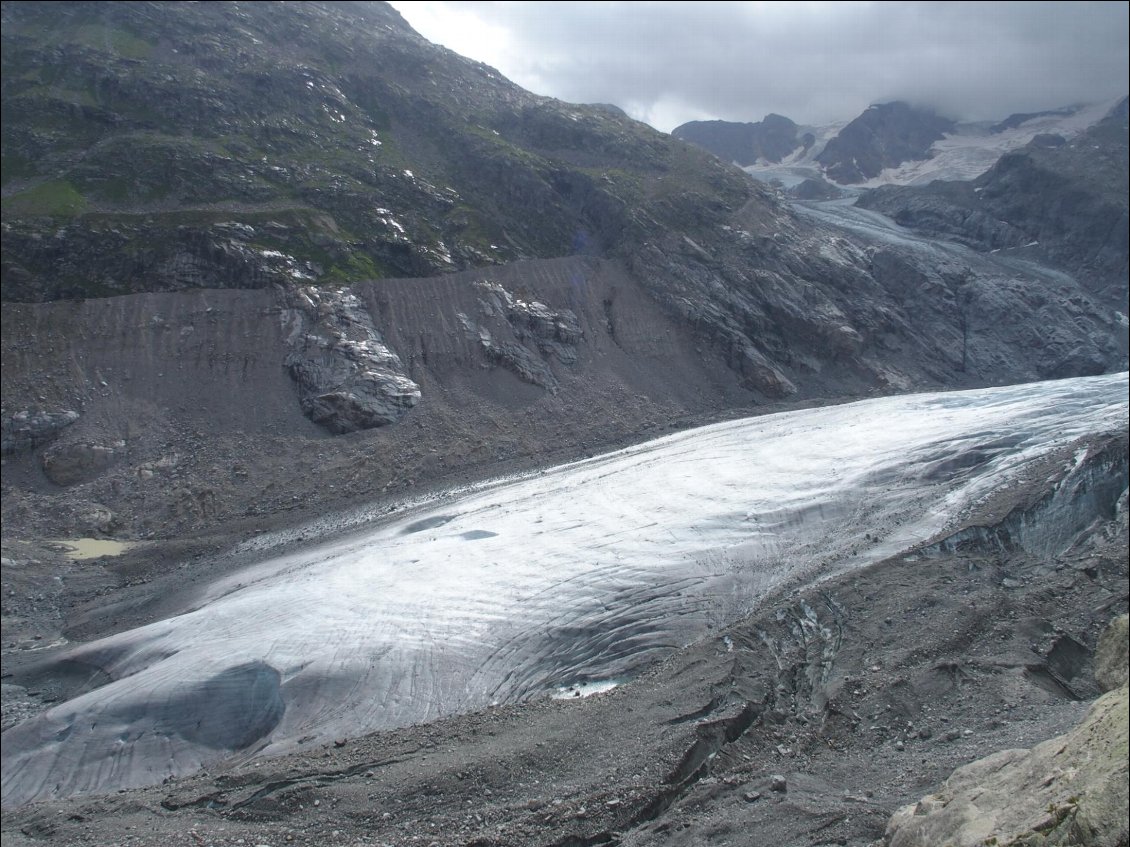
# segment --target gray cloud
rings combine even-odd
[[[872,103],[901,98],[932,107],[953,118],[981,119],[1115,97],[1127,92],[1129,4],[1124,2],[750,3],[710,2],[451,2],[443,4],[455,13],[469,14],[507,34],[507,48],[494,56],[478,56],[532,91],[575,102],[611,102],[664,130],[690,119],[716,118],[751,122],[773,111],[807,124],[849,119]],[[411,2],[397,4],[411,24],[415,15]]]

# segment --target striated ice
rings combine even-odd
[[[57,659],[70,678],[87,671],[91,689],[7,731],[3,747],[4,804],[155,783],[232,754],[274,755],[315,743],[529,697],[599,690],[746,613],[773,588],[822,578],[901,551],[958,525],[961,514],[995,490],[1015,482],[1034,461],[1093,433],[1127,429],[1127,374],[1123,374],[975,391],[898,396],[735,421],[692,430],[524,478],[478,486],[344,538],[267,560],[211,584],[174,617],[72,649]]]

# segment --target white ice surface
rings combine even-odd
[[[263,755],[554,691],[572,685],[628,678],[646,664],[745,614],[770,590],[790,580],[812,580],[894,554],[959,523],[961,514],[991,491],[1014,483],[1029,461],[1084,435],[1127,427],[1127,375],[1123,374],[964,392],[901,396],[747,419],[696,429],[503,484],[485,486],[347,538],[263,562],[215,583],[183,614],[72,650],[66,668],[98,669],[112,680],[11,729],[3,742],[4,804],[157,782],[227,755],[234,745]]]
[[[935,180],[973,180],[988,170],[1005,154],[1025,146],[1039,134],[1055,134],[1069,140],[1103,118],[1119,100],[1114,100],[1082,107],[1069,115],[1048,115],[1034,118],[1017,126],[998,133],[990,133],[988,127],[972,125],[960,126],[956,132],[947,135],[931,147],[931,158],[921,161],[906,162],[894,168],[885,169],[878,176],[858,186],[868,188],[886,184],[905,185],[923,185]]]

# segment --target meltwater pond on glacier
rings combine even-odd
[[[1032,462],[1084,436],[1127,429],[1127,374],[980,390],[893,397],[746,419],[696,429],[510,482],[483,486],[344,539],[260,563],[211,585],[184,614],[68,650],[57,658],[61,672],[89,672],[93,688],[7,731],[3,747],[3,802],[8,806],[47,797],[152,784],[232,754],[270,755],[317,743],[555,691],[566,685],[616,681],[746,613],[770,590],[790,580],[811,580],[886,557],[960,525],[961,515],[989,493],[1016,482]]]

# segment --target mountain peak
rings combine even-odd
[[[954,122],[936,115],[932,110],[915,107],[904,101],[897,100],[873,105],[844,127],[836,137],[829,141],[817,159],[831,179],[842,184],[858,183],[877,176],[886,168],[898,166],[906,161],[928,159],[931,146],[954,127]]]
[[[749,123],[736,123],[718,120],[689,122],[673,129],[672,135],[708,150],[724,160],[733,162],[741,166],[750,165],[760,160],[778,163],[801,145],[797,137],[797,125],[787,117],[770,113],[761,122]]]

